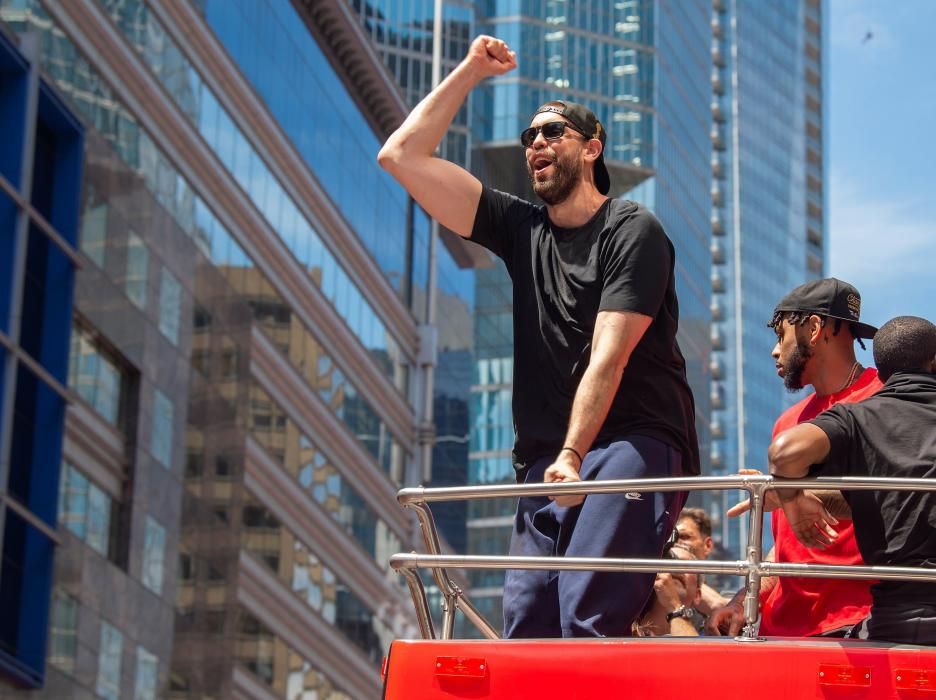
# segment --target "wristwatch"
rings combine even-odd
[[[666,614],[666,618],[667,624],[676,618],[682,618],[688,620],[693,618],[694,614],[694,608],[683,605],[678,608]]]

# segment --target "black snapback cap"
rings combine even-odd
[[[861,297],[857,289],[850,284],[835,278],[827,278],[808,282],[794,289],[779,302],[773,312],[803,312],[850,322],[855,335],[860,338],[872,339],[878,329],[870,325],[860,322]]]
[[[595,162],[594,170],[596,187],[601,194],[607,194],[610,189],[610,177],[604,159],[604,147],[606,139],[606,132],[602,125],[593,112],[581,104],[564,100],[555,100],[546,103],[536,110],[535,115],[546,112],[555,113],[565,118],[570,122],[584,135],[590,139],[597,139],[603,144],[602,153]]]

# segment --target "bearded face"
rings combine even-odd
[[[781,356],[780,365],[780,370],[782,373],[784,385],[791,393],[796,392],[804,387],[803,376],[813,352],[808,343],[798,341],[795,346],[791,349],[785,358]]]
[[[576,150],[571,148],[563,149],[564,153],[560,155],[549,146],[538,151],[527,160],[528,171],[534,192],[548,205],[556,205],[567,199],[581,179],[583,165]]]

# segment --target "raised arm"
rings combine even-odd
[[[482,35],[473,41],[465,58],[445,80],[416,106],[400,127],[391,135],[378,154],[378,163],[398,180],[429,215],[454,232],[466,238],[470,236],[482,190],[481,183],[463,168],[435,156],[434,152],[469,93],[483,79],[504,73],[516,67],[516,56],[502,40]]]
[[[576,454],[583,455],[588,451],[605,420],[632,352],[653,320],[649,316],[632,312],[603,311],[598,313],[594,331],[589,365],[580,382],[574,398],[570,421],[564,444],[573,450],[562,450],[544,475],[545,482],[567,482],[580,480],[578,473],[581,465]],[[584,496],[560,496],[555,499],[557,504],[563,506],[576,506],[584,500]]]

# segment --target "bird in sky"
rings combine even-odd
[[[861,43],[864,44],[871,40],[873,37],[873,32],[869,29],[866,33]]]

